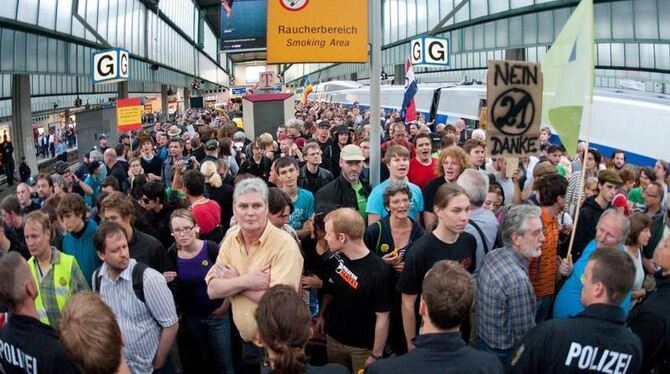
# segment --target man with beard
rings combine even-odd
[[[319,211],[320,207],[330,205],[337,207],[349,207],[355,209],[363,216],[364,220],[367,218],[366,210],[367,200],[370,193],[370,187],[368,183],[360,177],[362,170],[362,164],[365,158],[360,147],[353,145],[346,145],[340,154],[339,164],[342,171],[340,175],[319,190],[316,195],[316,211]]]
[[[476,325],[479,342],[479,349],[496,355],[505,364],[514,347],[535,324],[536,303],[533,287],[528,275],[528,260],[541,256],[541,248],[545,238],[543,231],[540,207],[520,205],[511,208],[505,216],[501,225],[501,233],[504,246],[488,253],[485,257],[478,274],[476,298]]]
[[[620,171],[626,166],[625,155],[623,150],[618,149],[613,152],[612,159],[613,165],[613,169],[618,172]]]
[[[623,247],[624,240],[627,236],[630,228],[629,220],[622,213],[615,209],[608,209],[601,215],[596,227],[595,240],[593,240],[587,245],[578,261],[574,265],[572,273],[567,279],[561,288],[556,297],[553,310],[553,318],[558,319],[572,317],[584,311],[584,306],[581,301],[582,288],[584,287],[583,278],[586,267],[590,257],[600,247],[618,248],[625,251],[625,247]],[[622,299],[619,304],[626,315],[630,309],[631,295],[629,291],[625,298]]]

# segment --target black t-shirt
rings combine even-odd
[[[167,262],[166,255],[166,250],[159,240],[136,229],[135,229],[132,237],[129,241],[129,251],[130,257],[149,266],[162,274],[165,271]]]
[[[449,244],[444,242],[439,239],[432,233],[428,233],[417,240],[409,247],[405,254],[405,264],[398,283],[398,291],[406,294],[417,295],[421,294],[423,278],[430,268],[437,262],[441,260],[450,260],[459,262],[465,269],[471,273],[475,271],[475,255],[477,246],[475,238],[470,234],[465,232],[460,234],[456,242]]]
[[[219,205],[221,209],[221,225],[226,232],[230,226],[230,222],[233,215],[232,203],[234,188],[226,183],[217,188],[207,184],[205,188],[205,196],[212,200],[216,201]]]
[[[434,204],[434,198],[439,187],[446,183],[444,176],[439,176],[428,183],[425,187],[423,191],[424,205],[424,211],[433,212]]]
[[[161,176],[162,172],[162,167],[163,161],[159,156],[155,156],[149,161],[143,158],[142,157],[140,162],[145,174],[153,174],[157,176]]]
[[[378,256],[371,252],[364,257],[353,261],[340,254],[339,259],[339,264],[324,283],[324,292],[332,296],[332,301],[326,312],[326,325],[327,333],[342,344],[363,348],[372,349],[374,342],[374,334],[377,312],[390,312],[391,306],[391,295],[393,280],[391,270]]]
[[[0,330],[0,365],[6,374],[17,374],[34,373],[47,374],[51,373],[58,374],[79,373],[74,363],[59,341],[57,332],[49,326],[41,323],[36,319],[25,316],[12,314],[4,328]]]

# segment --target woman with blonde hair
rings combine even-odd
[[[221,208],[221,225],[225,233],[230,226],[231,219],[233,215],[232,205],[233,193],[234,189],[231,185],[224,183],[218,169],[218,164],[210,160],[207,160],[201,166],[200,171],[205,177],[205,196],[208,198],[217,202]]]

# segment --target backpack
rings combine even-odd
[[[149,266],[143,263],[137,262],[134,268],[133,268],[131,277],[133,290],[137,298],[143,303],[145,303],[145,300],[143,284],[143,276],[145,271]],[[94,283],[92,286],[94,292],[100,293],[101,282],[102,280],[102,276],[100,272],[101,267],[98,267],[95,271],[93,275]]]

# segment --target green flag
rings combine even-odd
[[[593,0],[582,0],[568,20],[541,63],[544,80],[542,112],[542,120],[554,128],[568,153],[573,156],[576,150],[580,132],[580,126],[585,105],[591,105],[592,101],[594,77],[594,27]]]

